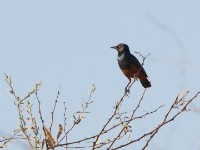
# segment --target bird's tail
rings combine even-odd
[[[141,83],[144,88],[148,88],[151,87],[151,84],[147,78],[144,79],[146,80],[140,80]]]

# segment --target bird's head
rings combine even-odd
[[[111,48],[113,48],[117,50],[119,52],[117,53],[129,52],[130,53],[128,45],[121,43],[116,46],[112,46]]]

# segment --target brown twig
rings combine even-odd
[[[187,102],[180,111],[175,114],[174,116],[167,120],[168,116],[169,115],[165,116],[165,117],[163,121],[157,128],[156,130],[155,128],[155,130],[147,141],[143,148],[142,149],[142,150],[146,150],[145,149],[148,145],[149,143],[153,138],[161,127],[168,123],[172,121],[175,121],[173,120],[183,112],[185,112],[185,111],[187,107],[200,93],[200,92],[197,92],[197,94],[195,94],[195,96],[188,101]],[[172,105],[173,106],[177,105],[177,102],[176,99]],[[181,103],[181,101],[178,102]],[[184,100],[184,97],[183,98]]]
[[[156,112],[165,105],[161,105],[163,106],[160,106],[154,110],[150,112],[146,112],[146,113],[139,116],[138,116],[131,118],[130,119],[123,122],[121,122],[117,124],[114,125],[108,129],[103,132],[102,135],[107,133],[114,129],[115,128],[121,125],[130,121],[132,121],[136,119],[140,119],[145,117],[146,116],[147,116]],[[78,140],[71,142],[63,144],[57,145],[58,146],[71,145],[81,143],[92,139],[96,138],[97,135],[92,136],[87,138],[84,138],[80,140]],[[107,144],[109,144],[108,142]]]
[[[47,135],[45,134],[46,132],[45,128],[46,130],[46,128],[44,124],[44,121],[42,116],[41,107],[41,103],[38,96],[38,90],[37,86],[39,85],[36,85],[36,89],[35,93],[38,104],[38,110],[40,118],[42,124],[42,128],[44,133],[44,135]],[[46,141],[47,141],[47,137],[45,136],[45,138],[46,149],[48,150],[48,143]]]
[[[180,111],[179,111],[169,119],[167,119],[170,113],[172,112],[173,108],[177,108],[172,106],[178,105],[177,104],[177,100],[179,99],[176,98],[172,105],[171,105],[169,110],[164,117],[163,121],[154,129],[147,133],[146,133],[138,138],[134,140],[132,140],[129,142],[125,144],[123,144],[117,147],[113,148],[113,150],[116,150],[127,146],[135,142],[139,141],[145,137],[150,136],[148,140],[146,142],[142,149],[143,150],[145,150],[147,146],[148,146],[150,142],[160,129],[161,128],[168,123],[172,121],[178,116],[186,110],[188,105],[200,94],[200,92],[197,93],[197,94],[188,101],[186,101],[188,102],[184,104],[186,105],[181,105],[182,107]],[[181,101],[178,102],[181,103]]]
[[[99,133],[96,137],[95,142],[94,140],[92,150],[94,150],[97,142],[99,139],[99,138],[105,130],[105,129],[107,126],[109,124],[116,114],[117,111],[125,96],[126,96],[126,92],[121,98],[119,101],[119,103],[118,101],[116,105],[115,105],[113,114],[111,116],[105,124]]]
[[[31,128],[34,134],[34,138],[33,138],[35,142],[33,143],[35,143],[34,148],[37,148],[37,146],[39,142],[38,143],[39,139],[38,137],[39,131],[39,126],[38,128],[37,123],[35,117],[33,116],[32,109],[32,105],[29,100],[28,102],[27,100],[27,112],[30,116],[28,120],[29,121],[31,122]]]
[[[6,145],[8,143],[12,140],[19,139],[23,139],[20,137],[16,137],[17,135],[20,131],[15,132],[12,136],[8,137],[6,137],[2,140],[0,140],[0,144],[1,142],[5,142],[1,145],[3,146],[0,146],[0,148],[4,148]]]
[[[64,115],[63,113],[64,117],[64,125],[62,126],[64,126],[65,140],[66,144],[68,142],[67,131],[66,132],[67,119],[66,112],[67,108],[65,104],[65,102],[63,103],[64,105]],[[66,150],[67,150],[67,146],[66,145]]]
[[[53,109],[51,113],[51,123],[49,129],[49,130],[51,134],[51,130],[54,122],[54,113],[56,108],[56,104],[57,104],[60,93],[60,89],[61,85],[60,85],[58,90],[57,95],[55,100]]]
[[[44,122],[42,115],[41,108],[41,103],[38,96],[38,90],[35,91],[36,98],[38,102],[38,109],[40,110],[38,110],[40,117],[40,118],[42,125],[43,129],[45,127]],[[37,88],[38,84],[37,86],[36,84],[36,90]]]
[[[14,103],[17,108],[18,112],[18,116],[20,121],[20,129],[16,130],[12,136],[0,140],[4,144],[1,144],[0,149],[7,145],[11,140],[17,139],[26,140],[29,144],[31,149],[43,149],[40,142],[41,134],[39,138],[39,128],[37,124],[36,120],[32,112],[32,105],[28,99],[34,92],[38,103],[39,114],[45,136],[46,149],[54,149],[58,147],[65,147],[66,149],[71,148],[77,149],[86,148],[97,149],[101,149],[106,146],[108,146],[107,150],[114,150],[126,147],[131,144],[132,144],[141,140],[147,139],[144,143],[142,150],[146,149],[159,130],[167,124],[173,121],[180,115],[184,112],[193,111],[187,108],[190,103],[200,94],[200,91],[190,99],[186,99],[188,92],[183,97],[177,96],[164,115],[163,118],[157,126],[149,131],[124,144],[124,143],[114,148],[113,147],[117,142],[122,140],[125,136],[130,134],[131,130],[131,126],[130,123],[137,119],[141,119],[148,115],[153,114],[159,110],[159,109],[164,106],[160,106],[152,111],[146,112],[136,117],[136,114],[141,106],[146,90],[145,89],[140,98],[136,106],[135,105],[129,117],[125,116],[125,112],[120,112],[120,107],[126,95],[126,92],[115,105],[113,113],[111,115],[98,133],[92,136],[78,140],[70,142],[68,140],[69,133],[75,128],[75,126],[81,122],[87,112],[86,110],[93,101],[91,99],[92,94],[96,88],[94,84],[88,96],[88,100],[83,102],[82,106],[82,110],[77,112],[73,114],[74,122],[72,126],[67,130],[66,123],[67,125],[67,116],[66,112],[67,108],[64,102],[64,125],[59,125],[59,131],[57,137],[57,145],[50,132],[52,128],[54,120],[54,115],[60,92],[60,87],[58,92],[51,115],[51,121],[49,130],[45,127],[43,118],[41,110],[41,101],[39,100],[38,91],[40,84],[36,84],[36,86],[26,95],[22,99],[16,94],[12,85],[11,78],[6,75],[6,81],[10,88],[10,92],[14,98]],[[119,129],[119,132],[114,138],[110,138],[109,134]],[[101,135],[106,135],[107,139],[101,141],[99,140]],[[119,121],[111,126],[109,126],[114,119],[114,118]],[[144,65],[144,61],[148,55],[145,57],[140,54],[138,54],[143,57],[142,67]],[[59,136],[62,135],[62,131],[64,131],[64,135],[58,143]],[[24,104],[26,107],[26,111],[28,114],[28,119],[24,110]],[[31,122],[31,126],[27,126],[27,121]],[[65,143],[61,144],[60,143],[65,137]],[[82,145],[75,145],[80,142]],[[81,143],[86,142],[85,146]],[[121,125],[123,128],[118,129]],[[133,82],[136,80],[135,78]]]
[[[92,95],[96,89],[95,83],[94,85],[93,83],[92,89],[90,91],[89,96],[87,101],[84,101],[83,105],[82,103],[82,109],[81,111],[77,111],[77,112],[73,114],[74,122],[72,126],[68,129],[68,131],[65,130],[65,134],[60,140],[55,147],[57,147],[58,145],[62,145],[60,144],[65,137],[67,139],[68,134],[74,129],[74,127],[80,123],[84,117],[84,113],[85,114],[89,112],[86,112],[86,110],[93,101],[91,99]],[[64,145],[63,143],[62,146],[67,144],[65,143]],[[78,115],[78,117],[74,116],[77,115]]]
[[[144,97],[144,95],[146,91],[146,89],[145,89],[141,97],[139,102],[138,103],[138,104],[135,109],[134,109],[132,114],[130,118],[131,118],[123,127],[119,133],[114,139],[113,141],[108,148],[108,150],[111,148],[116,141],[117,140],[118,140],[123,132],[128,126],[135,114],[135,113],[140,106],[141,103]]]
[[[12,86],[12,81],[10,76],[9,78],[9,76],[5,74],[5,80],[8,85],[10,89],[9,93],[10,92],[13,95],[14,99],[14,105],[17,107],[19,120],[20,123],[19,128],[20,126],[20,130],[22,133],[22,137],[24,136],[29,144],[32,150],[33,149],[37,146],[35,144],[35,147],[32,143],[31,133],[29,133],[30,127],[27,127],[27,120],[23,111],[24,100],[25,101],[27,102],[26,108],[29,115],[32,115],[30,114],[31,108],[31,106],[27,98],[31,96],[36,90],[34,87],[29,93],[28,91],[28,94],[22,99],[20,99],[20,97],[16,95],[14,88]],[[38,88],[40,87],[41,83],[38,83]],[[33,129],[34,127],[34,126],[32,123]],[[32,119],[32,117],[30,118]],[[32,122],[32,120],[30,121]]]

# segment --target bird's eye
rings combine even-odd
[[[118,48],[121,48],[121,45],[119,45]]]

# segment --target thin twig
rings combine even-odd
[[[108,124],[109,124],[116,114],[117,111],[125,96],[126,96],[126,92],[117,103],[114,110],[113,114],[111,116],[105,124],[99,133],[96,137],[95,142],[94,140],[92,150],[94,150],[97,142],[98,141],[100,136],[101,136]]]
[[[110,145],[108,148],[108,150],[111,148],[116,141],[116,140],[120,139],[119,138],[123,132],[128,126],[131,121],[132,118],[134,117],[135,113],[140,106],[141,103],[144,97],[144,95],[146,91],[146,89],[144,89],[144,91],[140,99],[140,100],[137,105],[135,109],[134,109],[132,114],[130,118],[131,118],[123,127],[112,143]]]
[[[66,111],[67,109],[65,103],[64,101],[63,105],[64,103],[64,126],[65,140],[66,144],[68,141],[67,133],[66,129],[67,121]],[[67,146],[66,145],[66,150],[67,150]]]
[[[45,127],[46,128],[44,124],[44,121],[42,116],[41,107],[41,103],[38,96],[38,92],[37,85],[36,86],[36,91],[35,92],[36,98],[38,102],[38,109],[40,110],[38,110],[41,122],[42,123],[42,127],[44,134],[45,135]],[[45,138],[46,149],[48,150],[48,143],[46,142],[47,140],[46,135]]]
[[[157,133],[160,128],[166,124],[172,121],[174,121],[174,119],[182,113],[185,112],[185,111],[187,107],[200,93],[200,92],[197,92],[197,94],[195,94],[195,96],[188,101],[181,110],[172,117],[170,117],[172,118],[167,120],[166,117],[166,115],[163,121],[156,129],[147,141],[143,148],[141,149],[144,150],[145,150],[149,143]],[[174,103],[175,104],[171,104],[174,105],[176,104],[176,99]]]
[[[53,111],[51,113],[51,123],[49,129],[50,133],[51,133],[52,125],[53,127],[54,117],[54,113],[56,108],[56,104],[57,104],[60,93],[60,89],[61,85],[60,85],[58,90],[56,98],[54,104]]]
[[[178,116],[182,113],[185,112],[185,111],[187,107],[200,93],[200,92],[199,92],[185,104],[180,111],[177,112],[174,116],[167,120],[166,116],[165,114],[163,121],[158,125],[159,126],[149,132],[146,133],[138,138],[134,140],[132,140],[129,142],[125,144],[123,144],[117,147],[113,148],[113,150],[116,150],[127,146],[135,142],[139,141],[144,138],[150,135],[149,139],[146,142],[142,149],[143,150],[145,150],[147,146],[148,146],[150,142],[160,129],[161,128],[168,123],[172,121]],[[169,110],[171,110],[166,113],[166,114],[170,114],[173,109],[170,108],[177,103],[177,99],[175,99],[174,103],[171,105]]]
[[[72,126],[68,129],[68,131],[65,130],[65,134],[60,140],[55,147],[57,147],[57,146],[62,144],[60,144],[64,138],[67,138],[68,134],[73,130],[75,126],[79,124],[84,117],[84,114],[87,113],[86,110],[93,101],[91,99],[92,95],[96,89],[96,87],[94,83],[90,91],[89,96],[87,101],[84,101],[83,105],[82,103],[82,109],[81,111],[77,111],[77,112],[73,114],[74,122]],[[78,114],[78,118],[74,115]]]

